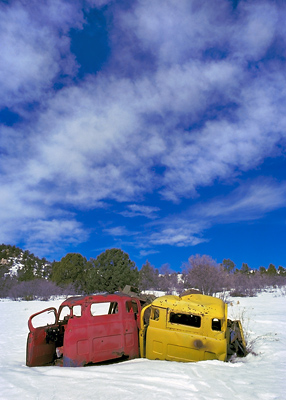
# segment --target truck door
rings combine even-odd
[[[63,366],[82,366],[91,363],[96,363],[105,361],[120,357],[123,353],[123,325],[119,303],[115,301],[109,301],[107,297],[101,299],[97,298],[92,301],[85,308],[82,316],[78,318],[73,317],[69,319],[65,330],[63,352]]]
[[[53,362],[55,353],[55,341],[52,341],[53,331],[57,332],[57,312],[55,308],[51,307],[44,310],[34,314],[30,317],[28,322],[29,332],[27,340],[26,355],[26,365],[30,367],[38,366],[42,366]]]
[[[139,319],[141,308],[140,301],[134,298],[129,300],[126,300],[125,305],[125,311],[123,315],[124,332],[124,342],[125,346],[124,350],[124,354],[128,356],[130,360],[139,356],[138,330],[140,323]]]
[[[142,309],[140,317],[140,326],[139,337],[140,357],[145,359],[146,355],[146,341],[147,331],[149,323],[151,304],[149,304]]]
[[[103,303],[95,303],[91,304],[91,323],[89,328],[90,344],[92,358],[91,362],[99,362],[109,360],[116,358],[120,358],[123,354],[124,349],[123,326],[122,316],[123,312],[122,307],[123,305],[119,298],[118,301],[107,301]]]

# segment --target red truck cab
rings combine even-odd
[[[139,298],[121,294],[115,294],[97,295],[69,298],[61,304],[58,311],[53,306],[31,316],[28,322],[29,332],[27,342],[26,365],[31,367],[52,364],[58,364],[71,367],[82,366],[92,363],[97,363],[123,357],[130,359],[139,357],[138,332],[140,325],[140,318],[141,307]]]

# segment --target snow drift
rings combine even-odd
[[[259,294],[256,298],[233,298],[228,308],[229,317],[241,319],[247,339],[253,351],[246,358],[238,359],[231,363],[216,361],[204,361],[196,363],[181,363],[140,359],[105,365],[97,365],[84,368],[38,367],[29,369],[25,364],[26,339],[28,331],[27,322],[30,315],[48,306],[58,307],[62,299],[45,303],[40,301],[26,302],[0,301],[1,320],[0,345],[0,398],[4,400],[17,399],[86,399],[144,399],[148,398],[165,399],[179,398],[186,399],[236,399],[251,400],[255,398],[269,400],[285,398],[286,386],[285,380],[286,358],[286,303],[285,298],[278,291]]]

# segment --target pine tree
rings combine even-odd
[[[158,288],[159,280],[159,274],[158,270],[153,267],[148,260],[146,262],[141,268],[139,272],[139,286],[140,290],[156,289]]]
[[[139,283],[139,274],[134,262],[130,260],[129,255],[120,249],[112,248],[114,249],[109,249],[102,253],[95,259],[91,259],[92,269],[90,270],[90,274],[88,282],[88,292],[102,291],[112,293],[120,289],[123,289],[127,284],[137,288]]]
[[[88,280],[90,264],[86,261],[88,260],[79,253],[69,253],[64,257],[62,258],[60,262],[54,262],[52,266],[51,280],[57,284],[61,286],[67,286],[72,284],[78,292],[86,292],[87,280]]]

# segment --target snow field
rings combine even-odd
[[[27,322],[30,315],[50,306],[58,307],[63,299],[46,302],[38,301],[26,302],[0,301],[1,320],[0,343],[0,400],[23,399],[47,400],[58,399],[158,399],[192,399],[196,400],[231,399],[251,400],[256,399],[268,400],[277,399],[281,400],[286,399],[286,298],[275,293],[263,293],[254,298],[234,298],[228,308],[228,314],[231,319],[240,318],[254,354],[249,354],[245,359],[237,359],[231,363],[225,363],[218,361],[204,361],[197,363],[181,363],[140,359],[111,364],[81,368],[42,367],[32,368],[26,367],[25,362],[26,341],[28,332]]]

